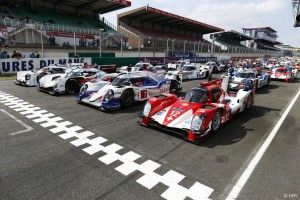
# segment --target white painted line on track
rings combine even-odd
[[[285,111],[284,112],[281,117],[272,130],[269,135],[263,143],[252,159],[235,184],[226,198],[226,200],[236,200],[239,195],[241,191],[247,182],[251,175],[263,156],[266,151],[277,134],[281,126],[285,120],[287,116],[296,102],[300,95],[300,88],[297,93],[289,104]]]
[[[90,155],[93,155],[99,152],[106,153],[98,158],[99,162],[109,165],[117,161],[122,163],[114,169],[125,176],[130,175],[135,172],[139,172],[143,174],[136,182],[150,190],[158,184],[163,184],[168,187],[160,196],[168,200],[183,200],[187,198],[198,200],[209,200],[210,195],[213,193],[214,189],[211,188],[196,181],[190,188],[186,188],[180,185],[180,183],[185,177],[185,176],[177,172],[170,170],[164,175],[157,174],[155,171],[162,166],[160,164],[151,160],[147,160],[141,164],[134,162],[138,159],[142,157],[142,156],[134,152],[130,151],[121,155],[118,151],[125,148],[117,144],[113,143],[100,136],[92,139],[87,137],[95,136],[95,134],[80,127],[72,124],[72,122],[66,121],[60,117],[57,117],[53,114],[11,95],[0,91],[0,103],[1,103],[11,108],[30,119],[34,122],[47,129],[54,134],[59,134],[59,137],[65,140],[68,139],[73,139],[70,143],[76,147],[79,147],[83,145],[90,145],[82,149],[85,152]]]
[[[14,120],[20,124],[24,127],[25,127],[25,130],[20,131],[12,133],[11,134],[12,136],[17,135],[23,133],[24,133],[28,132],[34,129],[22,121],[11,114],[5,110],[4,109],[0,109],[1,112],[7,115]]]

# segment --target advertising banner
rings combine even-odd
[[[48,66],[52,64],[58,64],[79,63],[86,63],[91,66],[91,58],[25,58],[23,59],[0,59],[0,73],[3,74],[15,74],[19,71],[26,71],[39,69]]]

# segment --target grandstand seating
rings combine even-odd
[[[135,29],[142,33],[143,33],[143,35],[150,37],[154,37],[163,39],[174,38],[178,39],[179,40],[184,40],[182,41],[186,40],[194,42],[198,42],[199,40],[199,38],[197,38],[186,36],[181,35],[177,34],[176,35],[172,34],[164,33],[160,33],[157,31],[155,31],[147,29],[135,27]]]
[[[81,18],[76,16],[66,15],[48,10],[32,10],[27,8],[14,6],[11,6],[10,11],[15,15],[14,17],[20,20],[26,20],[24,19],[32,20],[36,22],[44,23],[61,25],[68,26],[84,28],[89,28],[98,29],[100,28],[105,30],[103,31],[114,31],[112,27],[109,26],[103,22],[98,19],[91,17],[87,17]]]
[[[240,43],[238,40],[231,40],[227,39],[227,40],[223,38],[221,39],[217,39],[216,42],[220,43],[220,44],[225,46],[228,47],[236,47],[241,48],[245,48],[247,47],[241,44]]]

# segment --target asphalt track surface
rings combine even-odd
[[[136,123],[139,119],[138,114],[142,111],[144,103],[139,103],[128,109],[104,113],[94,108],[78,104],[72,96],[66,96],[54,97],[38,91],[34,88],[23,87],[14,85],[12,81],[0,81],[0,91],[23,100],[78,126],[93,133],[89,138],[105,138],[104,146],[112,148],[114,153],[99,151],[92,152],[87,150],[90,145],[74,145],[75,138],[55,134],[51,128],[45,127],[5,104],[0,103],[0,199],[123,199],[127,200],[138,199],[181,199],[178,197],[189,199],[225,199],[235,183],[242,173],[249,162],[275,125],[286,108],[299,89],[299,82],[289,83],[272,81],[270,86],[259,90],[255,98],[255,104],[252,110],[247,111],[223,127],[215,134],[209,137],[199,145],[189,143],[180,138],[155,130],[141,127]],[[300,102],[299,97],[276,136],[259,163],[237,199],[299,199],[300,191],[300,135],[300,115]],[[199,80],[184,83],[184,92],[199,84]],[[112,159],[114,154],[121,155],[130,155],[124,160],[119,158],[109,163],[104,158]],[[149,165],[147,169],[131,170],[134,166],[125,164],[132,163],[129,159],[134,160],[135,167]],[[155,176],[148,176],[151,170],[161,178],[156,182]],[[197,196],[200,190],[204,198]]]

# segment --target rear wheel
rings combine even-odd
[[[74,94],[78,92],[79,92],[79,82],[75,79],[70,79],[66,82],[65,86],[66,90],[66,92],[70,94]]]
[[[250,94],[247,99],[246,106],[247,109],[249,109],[253,106],[254,100],[254,98],[252,94]]]
[[[212,120],[211,128],[214,133],[216,131],[220,128],[221,124],[221,112],[219,111],[217,111]]]
[[[271,81],[271,79],[269,75],[267,82],[267,85],[269,85]]]
[[[129,89],[125,90],[122,94],[120,98],[122,107],[129,107],[133,105],[134,101],[134,91],[132,89]]]
[[[168,92],[173,93],[174,93],[178,91],[179,89],[179,83],[176,81],[171,81],[170,88],[169,90],[171,90]]]
[[[208,79],[209,75],[209,74],[208,70],[205,75],[205,78]]]

